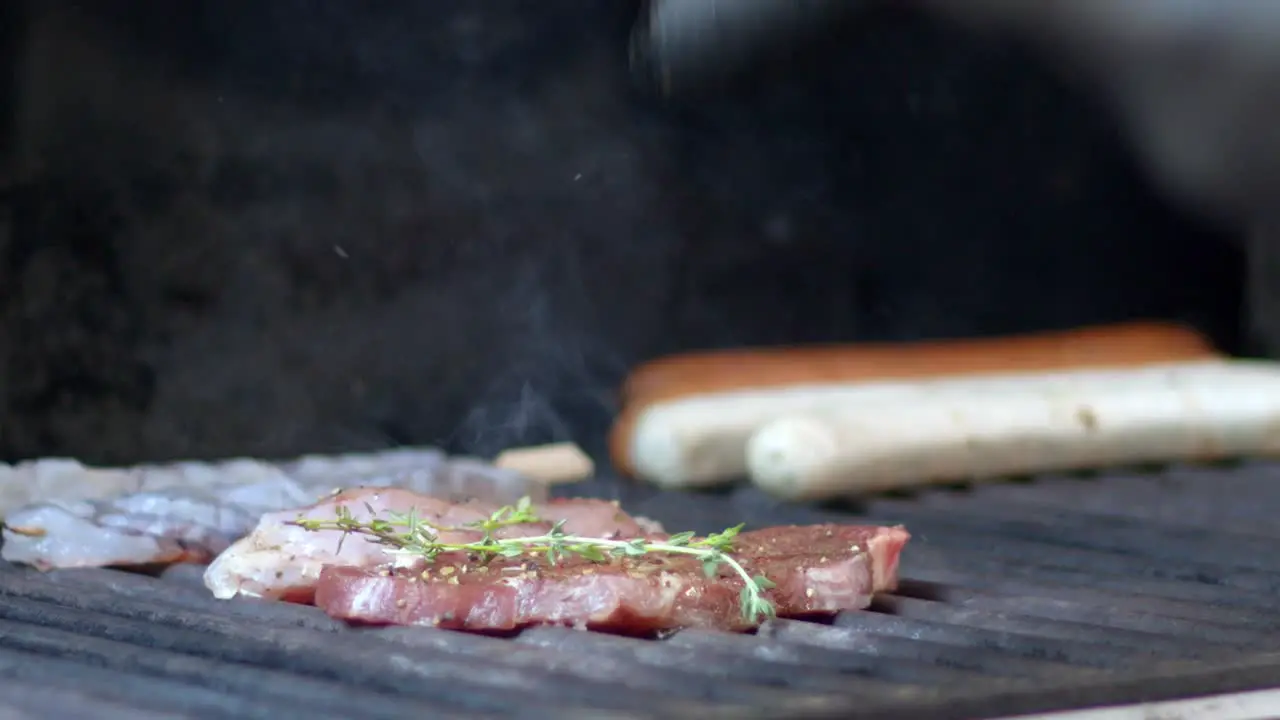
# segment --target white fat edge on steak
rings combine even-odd
[[[375,492],[361,495],[358,500],[344,493],[332,493],[333,499],[320,499],[308,507],[301,505],[264,514],[252,530],[219,555],[204,573],[204,584],[219,600],[238,596],[279,598],[302,589],[313,587],[324,565],[372,566],[394,562],[397,557],[382,546],[358,537],[345,537],[341,531],[329,530],[313,531],[291,524],[299,519],[333,520],[339,505],[347,507],[354,519],[365,522],[389,512],[408,512],[420,498],[393,492]],[[425,516],[422,508],[412,508]]]
[[[1280,439],[1273,430],[1280,425],[1280,364],[1252,361],[1212,361],[1129,369],[1080,371],[920,381],[903,386],[896,396],[861,402],[845,396],[809,411],[784,416],[762,426],[751,439],[746,453],[752,481],[772,494],[795,499],[831,498],[937,482],[980,479],[1147,463],[1229,459],[1280,454]]]

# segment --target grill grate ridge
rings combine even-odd
[[[1138,701],[1273,686],[1280,674],[1280,615],[1273,591],[1280,587],[1280,554],[1270,552],[1280,532],[1261,521],[1280,507],[1280,467],[1254,464],[1240,469],[1174,469],[1157,477],[1130,475],[1102,482],[1058,477],[870,503],[861,516],[781,504],[751,490],[689,498],[601,480],[566,492],[617,498],[631,511],[702,532],[745,521],[752,525],[823,522],[902,521],[915,536],[903,559],[899,592],[878,598],[869,612],[845,613],[828,623],[778,619],[751,636],[687,630],[661,641],[623,638],[540,627],[507,639],[409,628],[351,629],[312,608],[265,602],[214,600],[202,586],[197,568],[177,567],[157,578],[106,570],[40,572],[0,565],[0,712],[17,717],[396,718],[400,717],[607,718],[984,718],[1118,701]],[[1099,500],[1114,483],[1122,503]],[[1241,494],[1235,504],[1223,500],[1224,487]],[[33,688],[48,705],[31,705]]]

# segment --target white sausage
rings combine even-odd
[[[855,399],[847,397],[768,423],[751,437],[746,459],[753,481],[769,492],[790,499],[820,499],[939,482],[1148,463],[1280,455],[1280,363],[1223,360],[1115,370],[1092,370],[923,381],[874,398]]]
[[[761,426],[779,417],[821,409],[826,406],[870,402],[882,396],[899,397],[913,385],[909,382],[868,382],[793,386],[706,394],[657,403],[643,411],[635,421],[631,450],[631,458],[636,476],[666,487],[707,487],[747,475],[746,447],[751,435]]]
[[[806,347],[762,348],[682,354],[654,360],[634,369],[624,387],[625,404],[610,433],[610,457],[618,471],[669,486],[708,485],[745,476],[745,442],[760,424],[789,413],[804,411],[845,394],[860,400],[868,393],[894,392],[919,379],[1052,371],[1069,369],[1134,367],[1222,358],[1207,340],[1188,328],[1170,323],[1135,322],[1005,337],[892,344],[821,345]]]

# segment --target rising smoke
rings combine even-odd
[[[37,3],[21,66],[18,164],[27,184],[0,259],[0,340],[10,369],[0,390],[0,454],[5,460],[59,454],[100,462],[308,453],[436,443],[486,455],[509,445],[571,438],[599,452],[622,374],[638,360],[685,348],[762,343],[968,335],[1150,315],[1220,318],[1235,311],[1234,262],[1148,195],[1104,122],[1024,56],[996,49],[912,17],[888,18],[807,65],[757,78],[752,87],[675,109],[636,94],[627,75],[626,40],[634,5],[583,0],[321,2],[232,0],[175,6],[131,0],[99,5],[60,0]]]

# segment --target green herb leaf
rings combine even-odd
[[[603,552],[598,546],[585,544],[574,546],[574,552],[585,559],[594,562],[605,562],[607,558]]]
[[[635,539],[627,542],[622,546],[626,555],[634,557],[642,556],[648,553],[648,549],[643,539]]]
[[[680,546],[688,545],[695,535],[692,531],[689,531],[676,534],[667,539],[666,543],[671,545]]]
[[[497,530],[515,525],[542,523],[527,496],[514,505],[501,508],[485,519],[456,528],[437,526],[419,517],[415,508],[406,514],[388,512],[386,518],[378,518],[372,507],[365,503],[371,519],[366,522],[357,521],[345,505],[336,506],[334,520],[322,520],[299,517],[290,524],[308,531],[336,530],[340,532],[339,552],[347,535],[361,535],[368,541],[421,557],[431,563],[443,552],[465,552],[484,564],[498,557],[513,559],[529,554],[543,554],[549,564],[555,565],[567,556],[577,556],[589,562],[604,563],[613,558],[639,557],[651,554],[691,556],[698,559],[707,578],[715,578],[725,565],[744,582],[739,597],[742,615],[750,621],[774,616],[775,608],[761,593],[776,586],[762,574],[753,576],[731,556],[733,542],[745,525],[740,524],[697,541],[693,532],[676,533],[663,541],[652,541],[641,538],[622,540],[573,536],[564,532],[565,520],[556,521],[545,534],[497,539],[494,534]],[[441,531],[480,530],[484,536],[480,541],[465,543],[447,543],[440,540]]]

